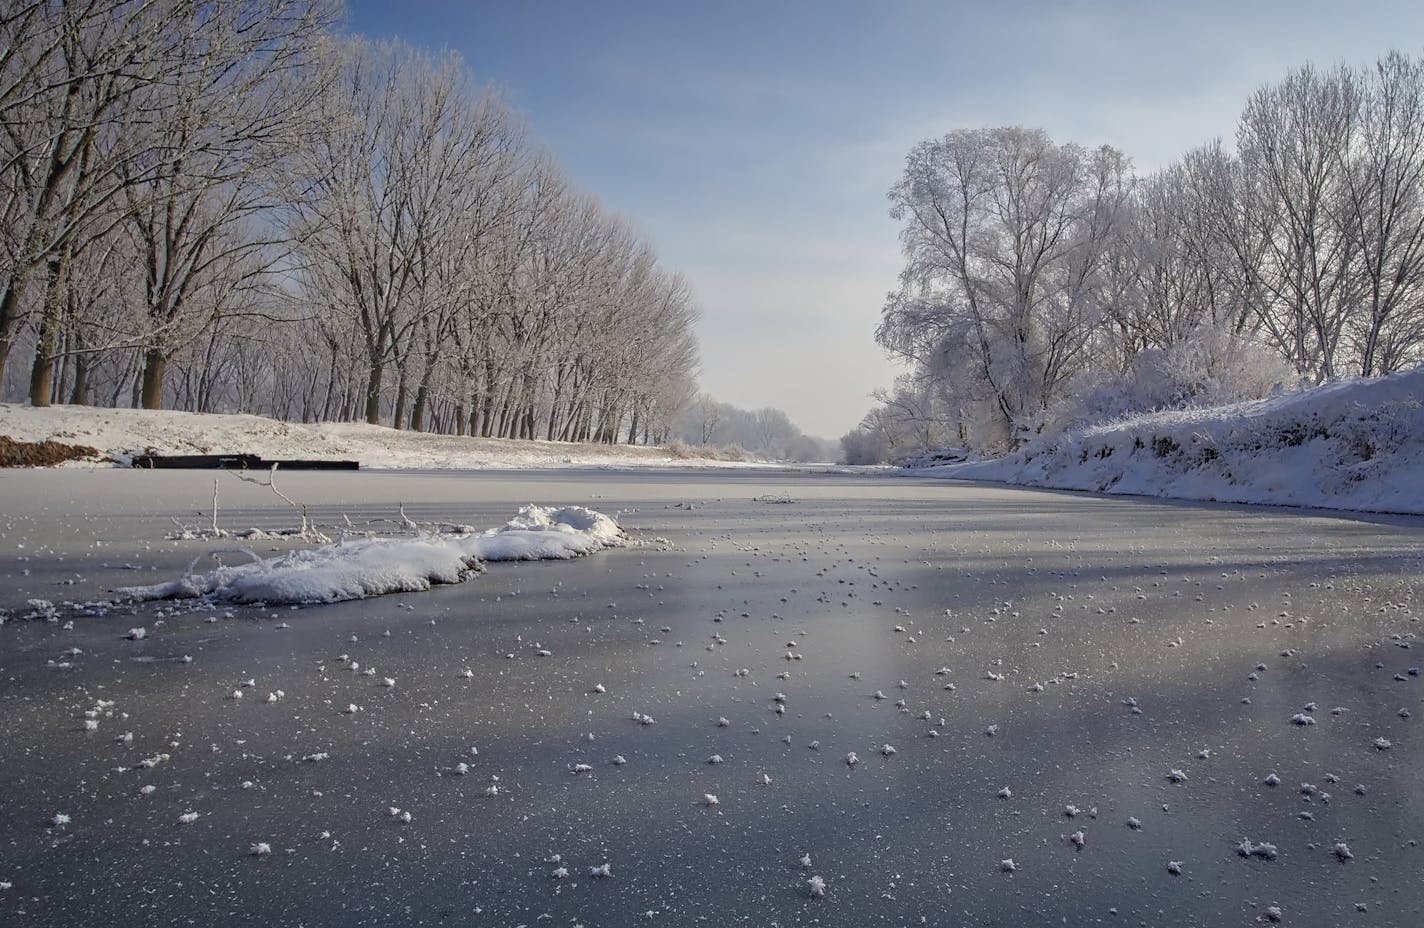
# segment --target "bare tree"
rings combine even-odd
[[[900,238],[907,261],[900,292],[889,299],[877,338],[885,348],[912,358],[947,351],[972,362],[975,375],[992,397],[1004,435],[1032,428],[1056,390],[1086,362],[1086,345],[1101,316],[1099,272],[1127,196],[1129,177],[1126,158],[1106,147],[1090,155],[1073,145],[1057,146],[1042,131],[1011,128],[960,131],[918,145],[908,157],[904,179],[891,190],[892,215],[906,222]],[[934,343],[935,331],[953,343]]]
[[[1381,59],[1373,70],[1360,76],[1362,99],[1356,137],[1346,162],[1339,167],[1345,188],[1341,219],[1357,253],[1365,291],[1362,309],[1352,312],[1345,325],[1357,356],[1358,370],[1363,376],[1394,371],[1408,356],[1390,348],[1401,343],[1399,329],[1418,331],[1424,323],[1424,62],[1393,52]]]
[[[1308,66],[1291,73],[1282,83],[1260,88],[1247,104],[1238,132],[1238,144],[1248,184],[1247,212],[1267,247],[1264,284],[1271,301],[1260,309],[1263,327],[1300,372],[1320,378],[1334,377],[1346,316],[1363,293],[1357,267],[1358,239],[1346,234],[1342,221],[1348,148],[1359,117],[1361,98],[1355,74],[1343,66],[1323,74]]]

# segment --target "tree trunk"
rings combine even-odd
[[[374,361],[370,366],[370,373],[368,382],[366,386],[365,420],[368,424],[379,425],[382,381],[383,377],[383,364]]]
[[[66,283],[69,255],[66,251],[50,258],[47,264],[47,276],[41,318],[38,328],[30,381],[30,403],[36,407],[47,407],[51,405],[54,385],[53,380],[54,368],[67,293]]]
[[[85,405],[88,401],[88,356],[81,351],[74,357],[74,380],[68,401],[72,405]],[[82,350],[82,342],[78,346]]]
[[[161,348],[151,347],[145,351],[140,394],[141,409],[157,410],[162,408],[163,386],[168,360]]]
[[[13,347],[16,335],[20,325],[20,314],[19,310],[20,296],[25,284],[26,269],[18,267],[6,282],[3,291],[0,291],[0,384],[3,384],[8,357]]]
[[[410,430],[417,432],[424,431],[425,412],[428,400],[428,386],[423,382],[418,388],[415,396],[410,423]]]

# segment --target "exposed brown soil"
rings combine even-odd
[[[101,453],[94,447],[67,444],[55,441],[31,442],[19,441],[0,434],[0,467],[48,467],[72,460],[94,459],[101,457]]]

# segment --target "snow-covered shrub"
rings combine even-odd
[[[1139,351],[1125,375],[1085,375],[1051,413],[1049,430],[1058,430],[1117,420],[1137,413],[1214,406],[1259,399],[1296,388],[1301,383],[1298,374],[1278,355],[1221,326],[1205,324],[1192,331],[1186,338],[1164,348]]]

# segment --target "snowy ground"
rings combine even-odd
[[[1109,499],[950,482],[741,471],[289,474],[280,486],[322,527],[351,523],[399,535],[407,523],[500,526],[521,504],[584,505],[617,518],[632,544],[561,562],[496,564],[462,583],[326,606],[273,608],[186,600],[74,609],[116,587],[168,582],[246,545],[261,557],[308,545],[289,539],[205,538],[213,475],[105,470],[0,472],[0,608],[48,598],[56,618],[0,625],[0,923],[8,925],[588,925],[1169,925],[1411,926],[1424,923],[1424,752],[1418,579],[1424,571],[1424,520]],[[290,529],[295,511],[261,486],[223,483],[220,528]]]
[[[1120,494],[1405,513],[1424,513],[1424,369],[1377,379],[1340,382],[1299,394],[1223,408],[1157,414],[1043,439],[1003,459],[917,470],[921,474]]]
[[[248,453],[271,459],[310,458],[358,460],[362,468],[395,469],[522,469],[578,466],[629,467],[712,465],[720,467],[768,466],[722,461],[687,460],[674,457],[666,448],[471,438],[402,431],[359,423],[306,424],[283,422],[250,415],[225,415],[76,406],[57,406],[41,409],[15,404],[0,404],[0,434],[33,443],[50,439],[95,448],[121,462],[143,452],[166,454]]]

